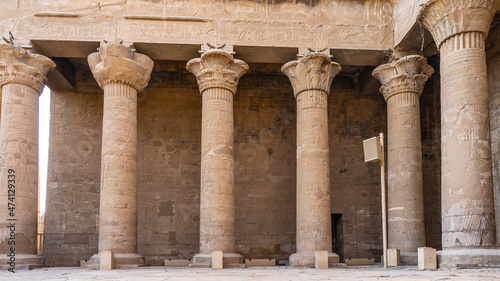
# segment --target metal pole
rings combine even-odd
[[[382,150],[382,161],[378,162],[380,163],[381,171],[381,181],[382,215],[382,222],[383,240],[383,244],[384,268],[387,268],[387,225],[386,213],[387,215],[386,206],[386,199],[385,176],[385,159],[384,154],[385,156],[384,143],[384,137],[383,133],[380,133],[380,143]]]

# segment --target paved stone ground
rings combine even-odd
[[[301,280],[305,281],[328,280],[343,280],[347,281],[362,280],[420,280],[430,280],[434,281],[441,280],[500,280],[500,268],[476,269],[422,271],[414,267],[402,267],[386,269],[379,265],[373,266],[362,266],[319,270],[313,269],[300,269],[288,267],[251,267],[244,269],[225,269],[221,270],[201,269],[173,268],[154,267],[137,269],[115,270],[92,270],[77,268],[45,268],[30,270],[20,270],[15,273],[11,273],[6,270],[0,273],[0,280],[48,280],[53,281],[76,280],[144,280],[148,281],[163,280],[190,280],[217,281],[236,280],[240,281],[255,280]]]

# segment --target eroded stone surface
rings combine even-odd
[[[325,250],[332,253],[332,244],[330,186],[328,126],[328,96],[330,87],[334,77],[341,69],[340,65],[331,61],[328,55],[321,53],[309,53],[299,60],[286,63],[281,70],[287,75],[291,82],[297,102],[297,232],[296,236],[297,246],[296,250],[298,255],[305,254],[313,255],[317,250]],[[314,266],[310,262],[299,258],[294,261],[293,254],[290,259],[293,265],[303,265]]]
[[[14,254],[17,255],[17,264],[36,264],[44,261],[34,256],[37,252],[38,184],[38,100],[45,82],[47,73],[56,66],[50,59],[42,55],[14,53],[10,45],[0,45],[0,85],[2,89],[0,141],[0,199],[0,205],[3,210],[0,214],[0,260],[3,266],[10,258],[5,255],[13,253],[11,248],[15,248]],[[20,59],[15,56],[25,55],[24,59]],[[8,240],[12,237],[16,240]]]
[[[401,250],[401,263],[416,264],[416,256],[417,248],[425,246],[424,201],[422,171],[422,155],[420,119],[420,109],[419,98],[422,93],[424,85],[428,78],[434,71],[427,63],[425,57],[414,55],[404,57],[394,62],[388,63],[380,66],[373,71],[373,76],[379,80],[382,84],[380,91],[384,96],[387,103],[388,126],[387,147],[388,184],[387,188],[388,200],[387,206],[388,212],[388,247]]]
[[[441,51],[441,88],[442,134],[441,142],[442,156],[442,212],[443,216],[442,237],[443,249],[492,246],[496,243],[493,196],[491,152],[488,107],[488,88],[484,40],[488,32],[490,23],[500,3],[496,1],[460,1],[453,3],[442,1],[431,1],[421,10],[420,22],[431,31]]]
[[[134,53],[126,46],[118,44],[102,44],[98,53],[94,53],[89,56],[89,64],[95,78],[104,91],[103,131],[102,146],[99,229],[99,251],[111,251],[117,254],[132,254],[137,253],[137,101],[137,93],[146,86],[154,63],[145,55]]]
[[[214,49],[204,52],[202,56],[188,62],[186,68],[196,76],[202,98],[202,129],[201,152],[201,180],[200,203],[200,254],[207,254],[217,250],[226,253],[236,253],[234,181],[234,137],[233,100],[239,78],[248,71],[248,66],[245,62],[233,59],[232,55],[222,50]]]

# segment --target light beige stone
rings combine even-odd
[[[137,144],[137,95],[148,83],[154,62],[145,55],[132,52],[129,48],[123,45],[111,43],[101,45],[98,53],[94,53],[89,56],[88,61],[93,74],[98,83],[104,90],[104,104],[101,172],[99,231],[99,251],[113,251],[117,259],[120,254],[137,255]],[[124,262],[131,257],[123,257]]]
[[[276,259],[245,259],[245,265],[246,267],[253,266],[276,266]]]
[[[212,252],[211,263],[211,268],[214,269],[223,269],[223,252],[221,251],[214,251]]]
[[[164,263],[165,267],[186,267],[193,261],[186,259],[165,259]]]
[[[421,269],[437,269],[436,253],[436,249],[428,247],[419,247],[418,250],[418,268]]]
[[[111,251],[100,251],[99,256],[100,254],[100,269],[103,270],[110,270],[115,268],[115,264],[114,253]]]
[[[46,81],[46,74],[56,66],[50,59],[44,56],[30,53],[25,54],[19,47],[14,49],[9,45],[1,44],[0,49],[0,85],[2,89],[1,103],[0,152],[0,210],[0,246],[1,252],[0,261],[2,265],[12,261],[7,255],[15,254],[15,262],[17,266],[29,264],[43,264],[44,260],[37,255],[38,185],[38,105],[39,97]],[[15,251],[10,250],[15,247]]]
[[[441,60],[441,115],[442,191],[442,231],[443,255],[439,262],[451,265],[455,263],[474,264],[474,260],[462,261],[453,258],[454,254],[446,255],[446,251],[453,248],[482,247],[495,246],[496,240],[494,214],[491,153],[488,108],[488,87],[484,40],[487,35],[491,21],[500,4],[500,1],[468,1],[462,0],[456,3],[440,0],[428,2],[421,10],[419,19],[423,26],[430,30],[440,50]]]
[[[282,67],[282,71],[290,79],[297,102],[297,219],[296,248],[297,252],[290,257],[290,264],[297,266],[314,266],[314,252],[326,249],[330,254],[332,251],[332,244],[329,159],[328,114],[328,97],[333,79],[339,72],[341,68],[339,64],[332,62],[329,56],[323,53],[310,53],[298,60],[289,62]]]
[[[344,260],[345,264],[349,266],[354,265],[352,266],[361,265],[373,265],[375,261],[375,259],[373,258],[347,258],[345,259]]]
[[[388,128],[387,145],[388,154],[387,158],[388,182],[387,187],[388,201],[387,205],[388,213],[387,217],[388,247],[401,250],[401,260],[403,264],[417,264],[416,256],[417,248],[425,245],[424,205],[423,190],[422,167],[421,131],[420,122],[420,106],[419,99],[422,93],[424,85],[427,80],[434,71],[432,67],[428,65],[424,57],[416,55],[410,55],[393,62],[379,66],[373,72],[373,76],[381,82],[382,86],[380,90],[387,103]]]
[[[315,268],[318,269],[328,269],[328,251],[316,251],[315,254]]]
[[[201,57],[190,60],[185,67],[196,76],[202,98],[202,126],[201,157],[201,183],[200,206],[200,254],[211,253],[215,250],[220,250],[225,253],[236,253],[235,228],[234,167],[234,135],[233,100],[239,79],[248,69],[248,65],[244,61],[234,59],[230,53],[219,49],[213,49],[204,52]],[[200,256],[194,256],[194,263],[203,263]],[[237,262],[242,263],[244,259],[240,258]]]
[[[395,249],[391,248],[393,249],[387,249],[387,266],[392,267],[400,266],[401,262],[400,251],[399,249]]]

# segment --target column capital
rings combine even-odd
[[[0,87],[6,84],[12,83],[21,84],[32,88],[40,94],[47,80],[46,74],[56,66],[54,62],[43,55],[26,53],[23,50],[21,53],[18,47],[12,48],[12,45],[2,44],[0,46]]]
[[[334,78],[341,70],[341,66],[337,62],[332,62],[329,55],[323,53],[315,52],[314,53],[310,53],[297,60],[291,61],[285,64],[281,69],[284,74],[288,76],[293,88],[295,97],[300,93],[307,90],[319,90],[325,92],[328,96],[331,84]]]
[[[94,77],[101,88],[105,85],[111,83],[121,83],[129,85],[139,91],[143,90],[148,84],[154,63],[149,57],[143,54],[135,53],[128,47],[120,44],[112,43],[102,43],[98,52],[93,53],[88,56],[88,62]]]
[[[428,0],[420,9],[418,19],[419,23],[431,32],[431,33],[439,49],[443,42],[455,35],[470,32],[481,32],[486,39],[491,22],[496,12],[500,5],[500,1],[494,0],[458,0],[454,1],[444,0]]]
[[[212,49],[203,53],[201,57],[190,60],[186,66],[187,70],[195,75],[200,89],[200,93],[209,88],[223,88],[229,90],[234,94],[235,94],[239,78],[247,72],[249,68],[247,64],[242,60],[234,59],[232,55],[226,51],[219,49]]]
[[[427,60],[425,57],[418,55],[409,55],[398,60],[381,65],[372,72],[373,77],[374,77],[380,81],[382,85],[379,91],[383,94],[386,101],[394,95],[406,92],[413,92],[420,96],[422,93],[424,85],[428,78],[434,73],[434,69],[429,65],[427,64]]]

